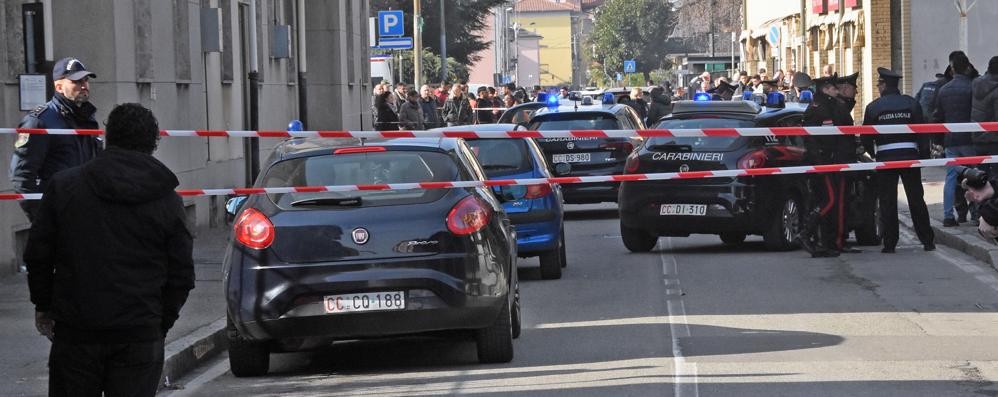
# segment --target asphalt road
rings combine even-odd
[[[513,362],[503,365],[478,365],[473,342],[427,339],[345,342],[320,351],[274,355],[269,376],[244,380],[230,375],[225,356],[179,381],[186,389],[160,393],[173,396],[323,396],[517,395],[529,396],[998,396],[998,306],[998,278],[992,269],[946,247],[928,254],[906,234],[896,255],[880,254],[878,246],[836,258],[812,259],[803,252],[768,253],[757,236],[738,246],[724,246],[715,235],[660,239],[658,249],[648,254],[629,254],[620,241],[615,206],[568,206],[568,266],[561,280],[540,281],[536,260],[522,260],[520,269],[524,327]]]

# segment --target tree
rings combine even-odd
[[[440,56],[432,52],[431,48],[423,48],[422,71],[422,81],[426,83],[430,83],[437,82],[440,78],[441,70],[441,65]],[[414,75],[413,70],[413,57],[414,51],[401,51],[401,66],[398,57],[393,57],[391,62],[393,70],[400,72],[403,82],[411,82]],[[454,58],[448,57],[448,72],[447,81],[455,81],[466,80],[469,78],[470,72],[467,65],[460,64]]]
[[[594,29],[588,44],[595,47],[596,61],[601,62],[610,76],[623,71],[623,60],[633,59],[637,61],[637,72],[643,76],[646,72],[670,66],[667,57],[670,47],[667,38],[671,35],[675,21],[671,0],[608,0],[596,11]]]
[[[440,1],[446,1],[445,12],[447,56],[454,59],[461,64],[469,66],[483,58],[478,53],[492,46],[491,39],[481,37],[477,34],[484,29],[494,7],[506,5],[510,0],[421,0],[423,26],[422,35],[424,48],[437,48],[433,51],[439,56],[440,28]],[[388,10],[403,10],[406,16],[405,25],[406,36],[412,37],[413,0],[371,0],[371,16],[377,16],[377,11]],[[438,76],[430,81],[437,81]]]
[[[715,54],[730,54],[730,32],[740,32],[743,26],[742,21],[742,0],[681,0],[676,3],[676,25],[671,37],[685,42],[686,46],[698,52],[709,53],[711,45],[711,33],[714,33],[713,40]]]

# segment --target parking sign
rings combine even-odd
[[[385,37],[398,37],[404,35],[404,16],[403,11],[399,10],[394,11],[378,11],[378,31],[380,36]]]

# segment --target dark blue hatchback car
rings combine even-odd
[[[539,257],[541,277],[545,279],[559,279],[563,269],[567,265],[563,219],[563,199],[560,185],[533,185],[512,187],[523,198],[505,202],[503,206],[517,233],[517,244],[520,257]],[[532,139],[471,139],[467,140],[489,179],[524,179],[552,177],[552,172],[539,145]],[[478,125],[442,128],[436,130],[467,131],[504,131],[523,130],[524,128],[515,124],[482,124]],[[569,164],[556,164],[563,175],[571,171]]]
[[[227,305],[230,367],[236,377],[266,374],[271,352],[293,350],[334,340],[385,337],[440,331],[463,330],[475,335],[480,362],[509,362],[513,355],[512,339],[518,336],[520,327],[515,233],[496,194],[488,188],[456,188],[452,189],[374,190],[347,192],[320,192],[308,188],[306,192],[258,195],[230,200],[229,210],[239,207],[238,199],[245,200],[235,219],[233,238],[222,265]],[[486,176],[468,145],[460,139],[359,140],[354,139],[292,139],[278,145],[256,183],[257,187],[315,186],[485,180]],[[502,199],[516,200],[516,193],[506,188],[498,189]]]

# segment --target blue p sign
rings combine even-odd
[[[379,27],[378,31],[380,36],[391,37],[398,37],[404,35],[404,23],[403,25],[404,16],[403,11],[399,10],[395,11],[378,11],[378,23]]]

